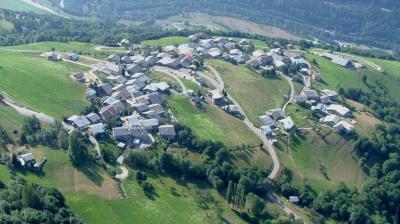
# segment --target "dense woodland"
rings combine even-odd
[[[113,1],[105,0],[71,0],[65,2],[65,11],[78,16],[93,16],[103,19],[107,19],[115,21],[123,20],[144,21],[148,24],[157,19],[162,19],[180,14],[199,11],[219,16],[229,16],[244,19],[263,24],[272,25],[283,28],[300,35],[316,37],[330,42],[335,39],[361,43],[371,44],[376,46],[399,51],[400,47],[400,19],[400,2],[393,0],[329,0],[325,1],[313,0],[292,0],[288,1],[276,0],[267,1],[261,0],[178,0],[171,1],[157,0],[140,0],[136,1],[124,0]],[[51,0],[55,7],[59,7],[59,0]]]

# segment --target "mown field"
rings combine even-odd
[[[216,141],[220,141],[231,147],[243,144],[250,145],[259,145],[260,141],[241,121],[229,115],[223,111],[214,107],[206,105],[206,110],[204,113],[191,104],[188,97],[179,95],[174,95],[168,98],[168,104],[172,111],[179,121],[193,129],[196,134],[201,138]]]
[[[306,54],[306,58],[309,62],[315,59],[318,64],[318,66],[313,67],[320,72],[322,81],[313,81],[313,87],[317,89],[324,89],[326,88],[338,91],[340,87],[347,88],[360,88],[367,91],[368,87],[361,81],[361,72],[355,70],[344,68],[340,66],[333,63],[329,60],[313,54]]]
[[[57,118],[61,118],[65,115],[71,115],[80,112],[88,103],[84,96],[85,86],[77,83],[66,75],[72,72],[84,71],[86,69],[79,66],[65,62],[51,62],[38,56],[39,55],[26,53],[3,51],[0,50],[0,90],[5,92],[15,99],[21,102],[31,109],[48,114]]]
[[[102,47],[96,50],[96,45],[90,43],[76,42],[60,43],[62,42],[38,42],[34,43],[23,45],[0,47],[0,49],[10,49],[17,50],[32,51],[45,52],[49,51],[66,52],[75,52],[81,55],[86,55],[91,57],[103,59],[108,57],[110,54],[117,53],[122,53],[127,51],[124,48]]]
[[[129,198],[120,200],[117,191],[116,182],[103,170],[94,166],[88,166],[77,169],[72,166],[65,152],[44,147],[27,150],[34,153],[37,160],[46,155],[48,160],[42,173],[33,173],[20,170],[16,174],[32,182],[56,188],[62,192],[73,211],[87,223],[123,223],[221,223],[221,217],[234,223],[244,223],[238,216],[227,207],[226,203],[219,193],[211,189],[205,182],[194,181],[188,182],[162,176],[149,176],[148,180],[155,188],[155,193],[149,196],[145,195],[141,187],[134,178],[134,170],[129,170],[133,177],[128,179],[122,184]],[[0,177],[5,183],[9,183],[9,172],[4,166],[0,166]]]
[[[166,37],[158,39],[152,40],[146,40],[141,42],[142,45],[157,46],[176,45],[178,45],[188,43],[188,41],[189,41],[187,37],[179,36],[169,36],[171,37]]]
[[[291,104],[287,107],[286,111],[286,115],[291,117],[295,123],[298,128],[309,128],[314,127],[317,123],[318,122],[312,119],[311,120],[312,116],[311,110],[306,109],[296,104]]]
[[[318,192],[336,187],[341,182],[345,182],[348,186],[360,189],[365,181],[368,177],[361,169],[353,153],[352,149],[354,141],[345,139],[335,133],[329,129],[323,129],[317,132],[311,130],[307,134],[291,137],[289,150],[284,144],[279,144],[278,153],[281,160],[284,165],[293,171],[294,177],[293,184],[300,185],[305,182]]]
[[[38,13],[42,14],[47,12],[42,10],[25,3],[21,0],[1,0],[0,3],[0,8],[9,9],[9,10],[18,11],[26,11]]]
[[[155,187],[155,193],[151,196],[146,196],[141,187],[133,178],[128,179],[123,184],[128,196],[128,199],[113,199],[109,200],[84,193],[71,194],[67,193],[68,203],[74,211],[88,223],[96,223],[100,224],[113,223],[119,223],[123,224],[134,223],[164,223],[168,224],[181,223],[222,223],[220,216],[233,223],[244,223],[240,218],[235,215],[227,206],[225,201],[216,191],[211,189],[208,185],[202,182],[188,182],[179,180],[175,180],[168,177],[158,176],[148,176],[148,181]]]
[[[267,79],[243,66],[236,66],[231,64],[231,63],[219,60],[209,60],[207,63],[218,71],[224,80],[226,89],[238,102],[243,108],[251,121],[256,124],[260,124],[258,117],[266,112],[267,110],[281,107],[284,101],[284,96],[288,94],[290,86],[286,80],[280,78],[272,79]]]

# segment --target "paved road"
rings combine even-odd
[[[293,98],[295,94],[295,90],[293,82],[291,78],[285,75],[280,72],[278,73],[287,80],[290,86],[290,94],[289,94],[287,102],[284,104],[283,108],[282,108],[285,113],[287,107],[293,100]]]
[[[129,171],[128,170],[124,165],[123,167],[123,162],[125,158],[125,155],[124,154],[119,157],[118,156],[117,163],[119,168],[121,169],[122,173],[118,174],[115,175],[115,178],[119,179],[121,181],[125,180],[129,175]]]
[[[269,141],[259,128],[255,127],[253,123],[251,123],[244,111],[238,102],[228,94],[227,95],[228,99],[238,106],[240,111],[244,116],[245,118],[243,121],[249,128],[251,130],[262,140],[263,144],[267,147],[268,151],[271,156],[274,165],[273,169],[268,177],[271,180],[275,179],[279,173],[280,167],[280,163],[275,150],[271,141]],[[216,79],[210,77],[202,73],[199,75],[205,78],[221,92],[224,90],[224,83],[220,75],[213,67],[206,65],[215,75]],[[298,215],[277,198],[270,193],[268,196],[271,200],[284,210],[285,213],[294,215],[295,219],[302,219]],[[291,83],[291,93],[294,93],[294,87],[292,82],[288,82]],[[285,76],[289,80],[291,81],[290,78]]]
[[[178,82],[182,89],[182,93],[186,95],[187,95],[187,89],[186,87],[180,78],[178,77],[177,72],[176,70],[172,71],[168,68],[159,66],[156,66],[151,69],[152,70],[153,70],[161,72],[166,74],[173,78]],[[186,75],[190,76],[189,74]]]
[[[282,209],[283,209],[286,214],[293,215],[296,220],[301,220],[301,217],[294,212],[293,210],[288,207],[281,201],[275,196],[271,193],[272,194],[268,194],[268,198],[275,203]]]
[[[89,137],[90,142],[94,145],[94,148],[99,156],[101,157],[101,152],[99,144],[96,138],[91,135]]]
[[[272,159],[273,163],[273,168],[268,178],[272,180],[276,178],[279,172],[280,168],[280,163],[272,142],[268,140],[261,130],[254,125],[248,118],[248,117],[239,103],[229,94],[227,94],[227,98],[231,101],[236,105],[238,105],[240,112],[243,114],[244,118],[243,122],[248,126],[248,128],[254,132],[262,141],[264,146],[267,147],[269,153]],[[208,65],[205,66],[210,69],[214,74],[216,78],[217,79],[214,79],[204,74],[200,74],[201,76],[205,78],[221,92],[225,89],[225,85],[223,80],[218,72],[212,67]]]

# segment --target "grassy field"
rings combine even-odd
[[[311,111],[301,107],[296,104],[291,104],[287,107],[286,112],[287,116],[290,116],[293,120],[298,128],[309,128],[314,127],[317,123],[316,121],[311,119],[312,118]]]
[[[261,76],[243,66],[236,66],[224,61],[218,60],[211,60],[207,63],[214,67],[221,75],[225,83],[226,89],[241,105],[252,122],[256,124],[261,124],[257,117],[265,113],[265,111],[279,107],[281,107],[284,101],[284,95],[287,95],[289,90],[289,85],[287,81],[281,78],[271,79],[264,78]]]
[[[146,40],[141,43],[142,45],[159,46],[174,45],[178,45],[188,43],[188,39],[187,37],[179,36],[169,36],[171,37],[166,37],[154,40]]]
[[[18,172],[21,176],[30,181],[59,189],[66,198],[68,204],[76,214],[88,223],[193,223],[221,223],[221,217],[234,223],[244,223],[227,206],[225,201],[218,193],[203,182],[186,182],[162,176],[149,176],[149,180],[155,188],[156,193],[150,196],[145,195],[140,185],[132,178],[125,181],[123,185],[128,197],[127,199],[120,199],[117,194],[115,181],[104,171],[96,167],[86,167],[78,170],[72,167],[65,152],[41,147],[29,150],[34,153],[38,160],[41,156],[46,156],[48,160],[42,173]],[[0,177],[7,183],[9,179],[7,169],[0,165]],[[131,175],[134,170],[130,170]]]
[[[23,116],[18,114],[17,111],[10,107],[5,105],[2,103],[0,103],[0,125],[4,128],[9,132],[13,131],[14,130],[18,130],[20,127],[24,118],[26,118]]]
[[[46,12],[28,4],[20,0],[1,0],[0,3],[0,8],[9,9],[9,10],[18,11],[26,11],[38,13],[42,13],[40,14],[46,13]]]
[[[32,152],[37,160],[44,156],[49,160],[44,167],[43,172],[38,174],[29,172],[22,172],[18,174],[33,182],[42,184],[46,186],[55,187],[63,193],[70,193],[83,192],[98,197],[108,199],[117,198],[116,185],[115,181],[103,170],[94,166],[88,166],[77,169],[72,166],[66,153],[61,150],[55,150],[44,147],[41,147],[32,149],[28,150]]]
[[[278,152],[280,159],[284,165],[293,171],[294,175],[294,184],[299,185],[303,183],[309,184],[312,188],[318,192],[335,187],[341,182],[345,182],[348,186],[360,189],[368,176],[362,171],[357,162],[353,157],[352,147],[354,142],[350,140],[346,140],[340,136],[328,129],[323,129],[319,132],[311,131],[303,136],[296,136],[291,138],[291,149],[289,150],[285,147],[280,145]]]
[[[33,54],[21,53],[4,51],[0,51],[0,89],[8,94],[15,99],[23,103],[32,109],[38,111],[60,118],[64,115],[71,115],[80,112],[88,103],[84,96],[85,86],[81,85],[69,78],[66,74],[72,72],[82,71],[86,69],[79,66],[65,62],[51,62]]]
[[[168,98],[168,103],[169,105],[179,121],[193,129],[200,138],[217,141],[221,141],[229,146],[235,146],[243,144],[255,145],[259,145],[260,141],[241,121],[229,115],[223,111],[214,107],[206,105],[206,112],[202,112],[192,105],[186,96],[175,95]]]
[[[52,51],[54,50],[60,52],[75,52],[79,54],[97,58],[105,58],[109,55],[115,53],[120,53],[126,51],[122,48],[106,48],[108,47],[103,48],[99,51],[95,49],[96,45],[88,43],[76,42],[63,43],[59,42],[36,42],[31,44],[11,46],[1,47],[0,48],[19,50],[26,50],[42,52]]]
[[[314,81],[313,86],[318,89],[324,89],[326,88],[338,91],[337,90],[341,87],[346,88],[360,88],[366,90],[368,87],[362,82],[361,77],[361,72],[355,70],[344,68],[340,66],[333,63],[329,60],[316,55],[310,54],[306,54],[306,59],[309,61],[316,60],[318,64],[318,67],[314,67],[321,73],[322,82]]]
[[[152,70],[149,75],[150,80],[157,82],[165,82],[172,86],[179,86],[179,83],[172,77],[162,72]]]
[[[176,181],[170,178],[161,176],[152,176],[147,179],[155,188],[155,194],[151,196],[146,196],[138,183],[132,178],[124,182],[124,188],[129,198],[122,200],[113,199],[109,200],[100,198],[83,193],[71,195],[67,193],[68,202],[72,209],[88,223],[119,223],[123,224],[134,223],[208,223],[221,223],[221,218],[227,220],[232,223],[245,223],[228,209],[224,201],[216,191],[210,189],[209,186],[201,182],[187,182],[179,180]]]

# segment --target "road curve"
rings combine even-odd
[[[187,95],[187,89],[186,87],[180,78],[173,72],[172,72],[168,69],[164,67],[156,66],[151,69],[151,70],[158,71],[166,74],[173,78],[178,82],[182,89],[182,93],[185,95]]]
[[[256,127],[248,118],[248,117],[240,104],[228,93],[227,94],[227,98],[231,101],[236,105],[238,105],[240,111],[243,115],[244,117],[243,121],[250,130],[251,130],[262,140],[263,144],[267,149],[272,159],[273,163],[273,168],[271,172],[268,177],[270,180],[274,180],[277,176],[279,172],[280,168],[280,163],[276,152],[271,141],[269,141],[259,128]],[[206,65],[207,68],[211,70],[214,74],[216,78],[217,79],[214,79],[204,74],[199,74],[203,77],[209,81],[213,85],[221,92],[225,89],[225,85],[223,80],[220,75],[212,66]]]
[[[117,163],[119,168],[121,169],[122,173],[118,174],[115,175],[115,178],[120,180],[121,181],[125,180],[129,175],[129,173],[128,169],[124,166],[123,167],[123,162],[125,158],[125,155],[124,154],[122,155],[121,156],[117,158]]]

